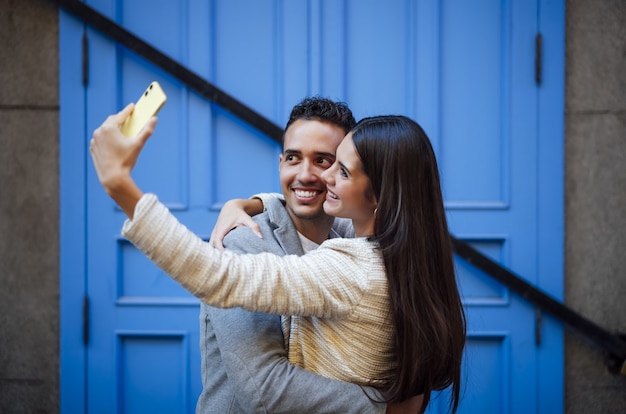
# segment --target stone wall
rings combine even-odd
[[[59,139],[59,72],[58,13],[53,2],[42,0],[0,0],[0,345],[0,413],[59,413]]]
[[[567,305],[609,331],[626,333],[626,68],[626,2],[622,0],[566,0],[566,39],[565,194],[565,300]],[[566,413],[622,413],[626,406],[626,378],[608,373],[603,354],[587,341],[570,333],[566,337],[565,394]]]

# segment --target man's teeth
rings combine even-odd
[[[313,197],[317,195],[317,192],[315,191],[308,191],[296,190],[295,192],[296,196],[301,197]]]

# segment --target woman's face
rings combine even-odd
[[[364,173],[361,161],[354,146],[351,132],[342,141],[336,151],[336,160],[331,167],[322,173],[322,179],[326,182],[327,192],[323,210],[328,214],[337,217],[342,217],[352,219],[356,237],[373,236],[375,214],[374,213],[377,203],[372,191],[369,177]]]

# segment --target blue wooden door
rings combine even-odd
[[[418,1],[276,1],[188,0],[179,2],[91,0],[87,3],[278,124],[283,126],[291,107],[304,96],[318,94],[349,102],[357,118],[386,112],[410,115],[424,126],[438,154],[451,232],[560,299],[562,284],[562,129],[563,3],[544,0]],[[61,390],[62,411],[141,413],[193,412],[200,387],[198,332],[198,302],[142,257],[119,233],[124,217],[99,186],[84,144],[103,119],[137,97],[151,80],[159,80],[168,96],[157,130],[147,145],[134,174],[142,189],[157,193],[183,223],[207,239],[222,202],[263,190],[279,191],[277,162],[280,146],[224,110],[204,100],[168,74],[62,12],[61,26],[62,310],[62,362]],[[462,412],[500,413],[563,412],[562,335],[560,325],[493,280],[459,259],[458,273],[469,321]],[[535,78],[536,36],[542,30],[550,55],[544,62],[543,84],[538,85]],[[80,44],[85,29],[89,46],[89,85],[80,85]],[[83,294],[89,303],[87,345],[82,344],[76,310],[82,310]],[[430,412],[445,412],[445,399],[434,399]]]

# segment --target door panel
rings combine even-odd
[[[538,247],[546,230],[539,226],[541,211],[561,205],[558,190],[551,195],[541,188],[542,177],[563,172],[548,168],[539,118],[560,120],[562,105],[539,109],[541,93],[534,81],[534,40],[538,29],[539,3],[518,0],[444,1],[270,1],[188,0],[180,2],[118,1],[93,0],[88,3],[282,127],[292,106],[304,96],[317,94],[349,102],[357,118],[384,113],[402,113],[419,121],[430,136],[438,157],[451,232],[538,286],[562,287],[562,273],[542,273],[546,268],[559,269],[560,256],[548,261]],[[84,284],[90,303],[90,332],[85,365],[87,412],[193,412],[200,389],[198,334],[198,302],[153,265],[119,234],[124,217],[99,187],[90,160],[85,158],[87,183],[75,196],[85,207],[86,274]],[[180,220],[198,234],[207,239],[222,202],[261,191],[278,191],[278,145],[223,109],[199,97],[174,78],[89,28],[90,78],[83,102],[88,135],[109,115],[136,98],[150,81],[159,80],[168,96],[155,133],[142,154],[134,175],[142,189],[157,193]],[[544,368],[540,362],[562,358],[560,326],[549,320],[548,342],[537,342],[535,308],[497,282],[465,262],[457,260],[458,277],[469,319],[461,413],[518,413],[562,410],[562,371]],[[435,398],[428,412],[446,412],[446,398]],[[549,152],[557,169],[562,148]],[[62,109],[62,120],[71,118],[69,110]],[[549,247],[557,254],[563,249],[557,244]],[[563,218],[560,210],[551,216]]]

